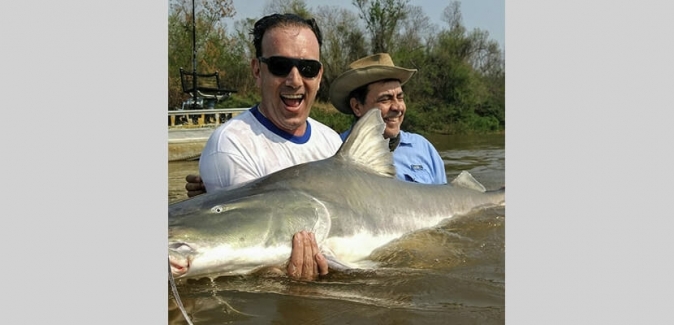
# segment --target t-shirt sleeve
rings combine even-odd
[[[242,183],[261,177],[254,167],[249,165],[246,159],[237,154],[221,152],[217,152],[200,157],[199,171],[207,192],[211,192],[215,190]]]

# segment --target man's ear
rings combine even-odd
[[[349,105],[350,105],[352,111],[356,117],[360,117],[363,115],[364,111],[362,111],[362,106],[355,98],[351,97],[349,101]]]
[[[261,71],[260,62],[257,58],[253,58],[250,63],[252,74],[255,80],[258,87],[260,87],[260,77]]]

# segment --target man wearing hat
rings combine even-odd
[[[447,184],[443,160],[430,142],[421,135],[400,130],[406,110],[402,86],[416,73],[417,69],[408,69],[395,66],[389,54],[385,53],[379,53],[362,58],[350,64],[349,69],[337,77],[330,87],[330,102],[342,113],[354,115],[356,119],[364,115],[369,109],[380,108],[386,125],[383,136],[389,140],[389,145],[392,152],[398,178],[402,180],[430,184]],[[351,130],[347,130],[340,135],[344,141]]]

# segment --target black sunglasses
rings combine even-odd
[[[278,56],[273,56],[268,58],[258,57],[259,61],[267,64],[269,71],[276,76],[283,77],[287,76],[289,74],[293,67],[297,67],[300,74],[305,78],[313,78],[317,76],[320,71],[322,65],[319,61],[313,60],[297,59]]]

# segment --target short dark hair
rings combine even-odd
[[[350,100],[351,98],[355,98],[360,104],[364,104],[368,92],[368,88],[369,84],[365,84],[365,85],[359,87],[351,91],[347,97],[346,96],[347,105],[350,109]]]
[[[350,107],[350,100],[351,98],[355,98],[360,104],[364,104],[368,93],[369,93],[369,89],[368,88],[370,84],[377,82],[379,82],[400,81],[399,79],[391,78],[387,78],[389,79],[384,79],[375,81],[368,84],[366,84],[355,89],[350,92],[346,99],[347,103],[347,107],[351,108]]]
[[[283,14],[274,14],[266,16],[260,19],[255,23],[253,28],[250,33],[253,35],[253,41],[256,53],[255,52],[256,57],[262,57],[262,52],[261,45],[263,36],[265,32],[275,27],[295,26],[299,27],[303,27],[305,26],[311,29],[314,33],[317,39],[319,46],[319,51],[322,44],[322,34],[314,18],[308,18],[306,19],[294,14],[288,13]]]

